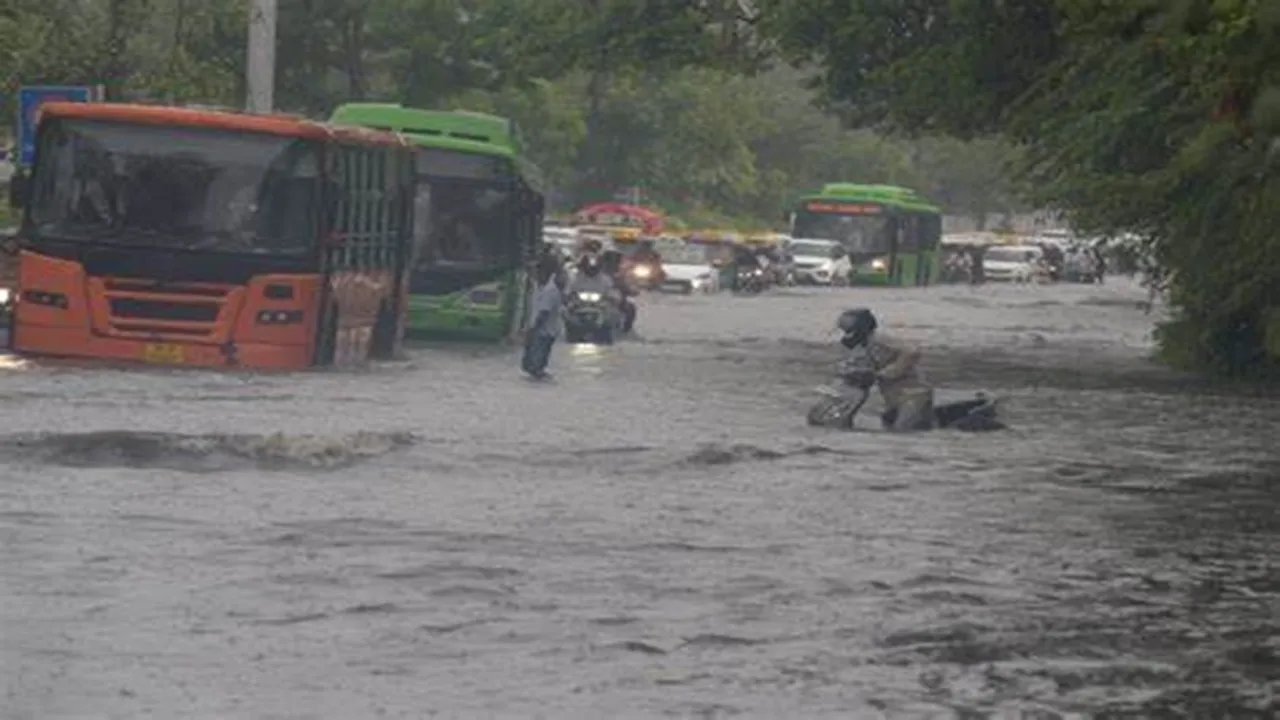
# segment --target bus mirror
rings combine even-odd
[[[23,174],[15,174],[11,179],[9,185],[9,203],[12,208],[19,209],[25,207],[28,197],[28,178]]]

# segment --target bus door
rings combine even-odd
[[[398,154],[379,147],[332,145],[327,154],[327,240],[323,246],[322,271],[325,279],[322,302],[321,346],[332,362],[339,364],[361,361],[369,355],[377,322],[392,322],[385,317],[398,318],[400,311],[397,285],[402,281],[406,236],[403,222],[407,214],[398,207],[398,199],[406,194],[409,177]],[[391,348],[376,348],[382,353]],[[331,349],[323,343],[334,342]]]
[[[433,215],[432,184],[423,176],[418,176],[414,189],[412,205],[412,240],[409,284],[411,293],[423,292],[427,289],[416,287],[416,276],[431,256],[429,245],[433,236]]]
[[[941,260],[939,256],[938,249],[941,237],[941,215],[936,213],[930,213],[919,216],[919,243],[925,269],[924,274],[924,285],[929,285],[939,276],[941,269]]]
[[[513,237],[518,243],[510,249],[512,256],[507,259],[514,269],[510,282],[510,312],[508,323],[508,339],[514,342],[526,328],[529,304],[538,284],[537,265],[541,256],[542,231],[544,204],[542,196],[522,181],[517,187],[513,216]]]
[[[901,283],[902,267],[902,259],[900,255],[902,226],[901,217],[894,210],[886,215],[883,231],[888,249],[888,258],[887,262],[888,268],[886,282],[891,285],[897,285]]]
[[[919,252],[918,235],[918,218],[913,212],[905,212],[899,216],[899,229],[897,234],[899,255],[901,260],[898,280],[898,284],[905,286],[917,286],[922,284],[922,258]]]

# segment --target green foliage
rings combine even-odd
[[[694,224],[747,229],[779,225],[787,201],[797,193],[838,179],[914,186],[955,212],[981,217],[1016,209],[1015,185],[1005,168],[1012,154],[1006,145],[985,139],[969,142],[933,137],[915,139],[844,128],[838,118],[819,110],[802,72],[783,65],[764,71],[773,42],[738,0],[480,0],[279,0],[276,104],[284,110],[322,117],[341,101],[381,98],[419,107],[481,109],[514,118],[523,129],[530,152],[554,189],[552,209],[564,212],[587,200],[609,198],[622,188],[640,187],[647,201]],[[110,97],[241,106],[248,0],[13,0],[0,11],[0,76],[9,88],[38,82],[107,84]],[[0,123],[14,117],[11,92],[0,96]]]
[[[768,20],[793,58],[818,61],[823,70],[818,82],[832,105],[847,106],[852,120],[914,132],[938,131],[963,137],[997,132],[1021,146],[1016,160],[1021,181],[1038,204],[1063,208],[1080,228],[1102,234],[1138,233],[1159,265],[1155,280],[1167,285],[1178,315],[1160,334],[1165,356],[1176,364],[1236,375],[1257,371],[1279,360],[1264,350],[1270,308],[1280,305],[1280,242],[1273,233],[1280,216],[1280,4],[1266,0],[1030,0],[1018,3],[993,3],[976,0],[935,0],[923,3],[773,3]]]
[[[798,192],[840,179],[910,185],[943,202],[951,211],[976,216],[1017,210],[1013,179],[1004,169],[1011,151],[992,140],[970,143],[938,138],[911,141],[842,128],[838,120],[813,108],[814,94],[803,87],[798,71],[782,68],[750,78],[715,70],[691,68],[658,76],[618,72],[600,99],[597,122],[604,144],[603,160],[596,166],[597,191],[586,199],[606,199],[621,187],[640,186],[649,202],[688,220],[737,227],[777,226],[788,201]],[[553,188],[571,188],[587,132],[589,78],[582,72],[555,82],[541,81],[527,87],[491,92],[473,91],[441,106],[465,106],[511,116],[525,129],[534,161],[545,171]],[[579,199],[561,194],[555,208],[565,211]]]

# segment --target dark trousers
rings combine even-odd
[[[530,332],[526,339],[521,364],[522,369],[527,373],[534,376],[540,376],[544,374],[548,365],[555,338],[541,333]]]

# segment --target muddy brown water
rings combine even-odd
[[[1216,388],[1148,364],[1150,323],[1141,290],[1120,280],[1104,286],[940,288],[918,291],[792,289],[757,297],[644,297],[638,339],[607,348],[557,348],[551,385],[521,380],[511,351],[421,348],[401,362],[360,372],[248,375],[108,369],[0,358],[0,718],[658,717],[867,718],[1266,718],[1280,716],[1280,457],[1275,442],[1280,406],[1263,392]],[[944,398],[982,389],[1004,396],[1010,432],[983,435],[838,433],[805,427],[804,413],[838,356],[829,326],[842,307],[873,304],[887,327],[927,347],[926,370]]]

